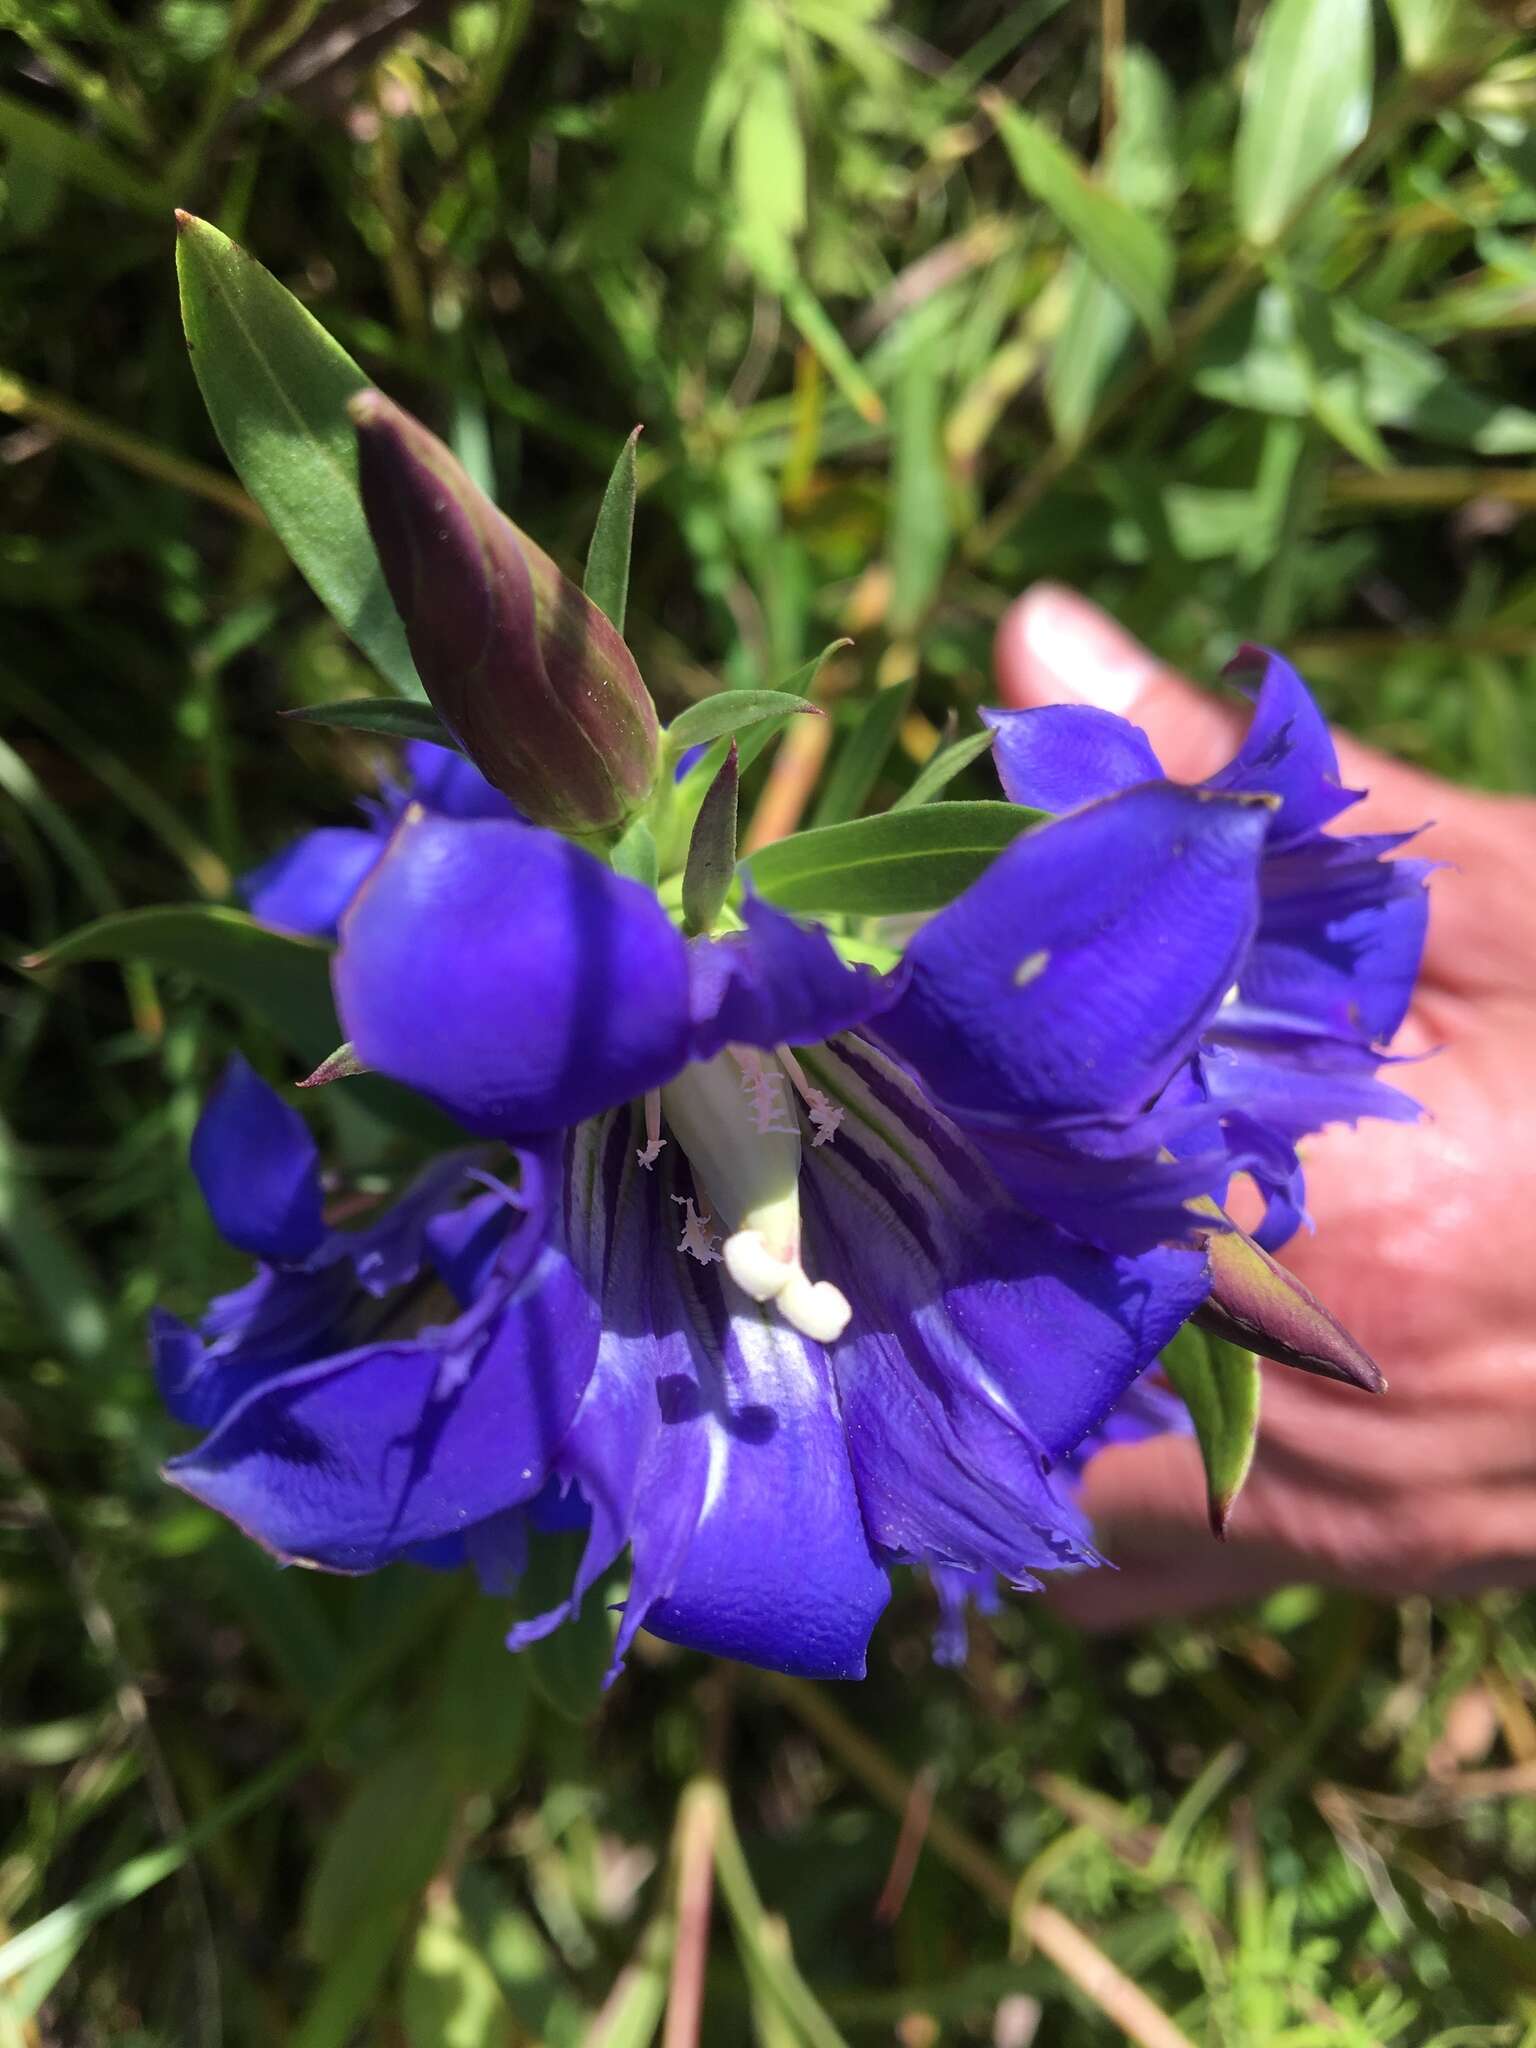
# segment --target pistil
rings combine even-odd
[[[755,1302],[772,1303],[784,1321],[814,1342],[830,1343],[845,1330],[852,1312],[844,1295],[828,1281],[813,1282],[803,1268],[798,1190],[802,1138],[785,1077],[806,1099],[819,1144],[835,1130],[839,1115],[797,1067],[753,1048],[733,1045],[709,1061],[692,1067],[661,1092],[667,1122],[692,1165],[701,1206],[706,1200],[726,1235],[719,1253],[734,1283]],[[690,1210],[682,1248],[699,1256]],[[712,1243],[701,1222],[698,1241]]]

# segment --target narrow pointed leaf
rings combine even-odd
[[[219,995],[258,1016],[288,1048],[313,1063],[327,1058],[340,1037],[330,993],[329,946],[264,927],[245,913],[220,906],[186,905],[134,910],[101,918],[62,938],[31,964],[48,969],[88,961],[141,960],[161,969],[182,971]]]
[[[457,743],[430,705],[394,698],[364,698],[286,710],[283,717],[345,730],[354,730],[398,740],[423,739],[454,749]]]
[[[1205,1467],[1209,1518],[1214,1535],[1224,1538],[1232,1509],[1251,1466],[1257,1435],[1261,1388],[1258,1364],[1254,1354],[1186,1324],[1162,1355],[1162,1365],[1171,1384],[1190,1410]]]
[[[839,748],[812,818],[814,826],[823,827],[856,817],[874,788],[911,701],[911,685],[885,689],[866,704],[858,723]]]
[[[644,816],[634,819],[614,846],[609,858],[615,872],[648,888],[654,889],[657,884],[659,867],[657,846],[650,823]]]
[[[737,748],[733,740],[724,763],[707,792],[694,825],[683,879],[682,898],[685,930],[691,935],[710,932],[724,905],[734,879],[736,862],[739,769]]]
[[[27,963],[33,967],[54,968],[94,961],[142,961],[161,970],[176,971],[266,1026],[284,1047],[313,1068],[336,1054],[341,1035],[330,988],[331,947],[260,924],[244,912],[216,905],[176,905],[111,914],[76,930]],[[349,1104],[416,1136],[440,1143],[452,1136],[452,1126],[421,1098],[377,1075],[369,1075],[347,1091]]]
[[[743,867],[756,891],[780,907],[797,912],[872,915],[937,909],[967,889],[1012,841],[1042,818],[1040,813],[1002,802],[954,802],[811,829],[761,849]]]
[[[362,371],[299,302],[251,256],[205,221],[181,213],[177,249],[182,314],[193,367],[216,432],[242,482],[262,507],[293,560],[337,621],[398,692],[409,698],[423,693],[365,521],[358,486],[357,454],[346,401],[369,384]]]
[[[608,618],[618,632],[623,631],[626,610],[635,505],[637,492],[635,450],[642,429],[637,425],[625,442],[605,490],[589,548],[583,582],[584,593]]]
[[[1034,117],[1013,106],[1001,94],[990,91],[979,96],[997,126],[1021,183],[1052,213],[1088,264],[1119,292],[1155,341],[1161,342],[1168,333],[1167,311],[1175,269],[1174,247],[1162,227],[1091,178],[1072,151]]]
[[[994,730],[984,728],[981,732],[968,736],[940,749],[890,808],[894,811],[915,808],[933,801],[952,780],[991,749],[995,736]]]
[[[667,729],[665,744],[667,755],[674,762],[692,746],[708,743],[728,734],[738,735],[769,722],[781,723],[798,714],[824,715],[819,707],[803,697],[782,691],[743,690],[722,692],[697,703],[678,715]]]

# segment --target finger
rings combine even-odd
[[[1199,688],[1158,658],[1096,606],[1064,586],[1042,583],[1025,592],[1002,618],[995,643],[999,693],[1005,705],[1021,708],[1056,703],[1083,703],[1124,716],[1145,730],[1166,770],[1175,780],[1199,780],[1230,761],[1250,718],[1243,701]],[[1342,781],[1368,791],[1365,801],[1350,814],[1350,830],[1406,829],[1440,817],[1466,800],[1455,788],[1336,731]]]
[[[1246,722],[1235,700],[1228,704],[1194,687],[1133,638],[1100,609],[1064,586],[1041,582],[1030,589],[1010,607],[999,625],[995,648],[999,695],[1006,706],[1029,709],[1046,704],[1081,703],[1125,717],[1146,730],[1165,769],[1177,780],[1198,781],[1231,759]]]
[[[1041,582],[1013,603],[999,625],[995,649],[999,696],[1011,708],[1082,702],[1127,718],[1145,730],[1167,772],[1176,780],[1197,781],[1230,761],[1249,719],[1242,701],[1199,688],[1160,660],[1094,604],[1063,586]],[[1536,929],[1524,868],[1535,837],[1532,806],[1467,792],[1335,732],[1342,782],[1367,794],[1343,821],[1348,831],[1395,831],[1426,827],[1410,851],[1447,864],[1436,879],[1425,967],[1457,987],[1477,980],[1468,964],[1510,958],[1510,948],[1497,942],[1499,931]]]
[[[1205,1482],[1198,1446],[1187,1437],[1167,1436],[1135,1444],[1107,1448],[1092,1460],[1085,1473],[1083,1500],[1099,1550],[1111,1568],[1053,1578],[1048,1586],[1051,1605],[1079,1626],[1097,1630],[1117,1629],[1248,1600],[1307,1574],[1296,1560],[1279,1554],[1255,1532],[1244,1538],[1219,1543],[1211,1533],[1205,1509]]]

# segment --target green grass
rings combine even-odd
[[[1441,772],[1497,789],[1536,789],[1536,574],[1529,467],[1536,46],[1475,5],[1337,9],[1318,48],[1272,5],[1265,90],[1241,88],[1260,9],[1137,1],[1105,124],[1103,22],[1089,2],[630,0],[421,8],[348,55],[349,6],[38,0],[0,10],[0,380],[3,838],[10,962],[109,909],[226,898],[231,877],[308,822],[343,819],[383,757],[367,734],[278,721],[281,709],[379,691],[228,477],[180,340],[170,206],[193,208],[255,251],[383,386],[434,422],[540,540],[575,567],[624,436],[644,422],[628,635],[668,716],[717,687],[778,688],[840,633],[855,637],[817,682],[842,743],[875,682],[912,681],[911,707],[873,795],[905,786],[953,709],[969,733],[1001,608],[1036,576],[1069,579],[1202,678],[1247,636],[1293,651],[1345,724]],[[609,1999],[611,2048],[656,2032],[674,1936],[669,1871],[719,1851],[703,2041],[988,2042],[1042,2003],[1038,2040],[1067,2048],[1119,2038],[1101,2003],[1063,1975],[1043,1905],[1069,1917],[1198,2043],[1536,2042],[1535,1626],[1528,1603],[1390,1606],[1300,1591],[1218,1622],[1090,1643],[1023,1598],[978,1633],[964,1674],[931,1666],[927,1595],[901,1586],[861,1689],[787,1687],[648,1644],[587,1726],[560,1712],[585,1686],[580,1638],[530,1669],[493,1647],[501,1618],[457,1584],[403,1571],[356,1583],[285,1573],[156,1478],[178,1439],[149,1388],[141,1327],[157,1299],[190,1313],[241,1270],[208,1226],[183,1163],[198,1104],[232,1043],[283,1075],[276,1041],[176,973],[98,963],[0,983],[0,1341],[11,1364],[0,1400],[0,1931],[23,1943],[0,2022],[4,2044],[582,2044]],[[328,1108],[330,1154],[357,1176],[390,1171],[375,1124]],[[936,1816],[903,1898],[887,1885],[913,1783]],[[1490,1702],[1498,1710],[1448,1786],[1429,1764]],[[1348,90],[1355,16],[1375,30],[1370,107]],[[990,794],[979,765],[950,794]]]

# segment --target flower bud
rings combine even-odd
[[[1321,1375],[1370,1392],[1383,1392],[1387,1382],[1374,1362],[1303,1284],[1242,1231],[1235,1229],[1208,1235],[1203,1243],[1211,1268],[1211,1294],[1192,1319],[1202,1329],[1276,1362]]]
[[[481,492],[447,448],[422,424],[375,390],[366,390],[348,406],[358,434],[360,487],[368,524],[427,696],[473,763],[532,821],[579,838],[614,836],[646,800],[658,775],[659,729],[653,704],[624,641],[603,613]]]

